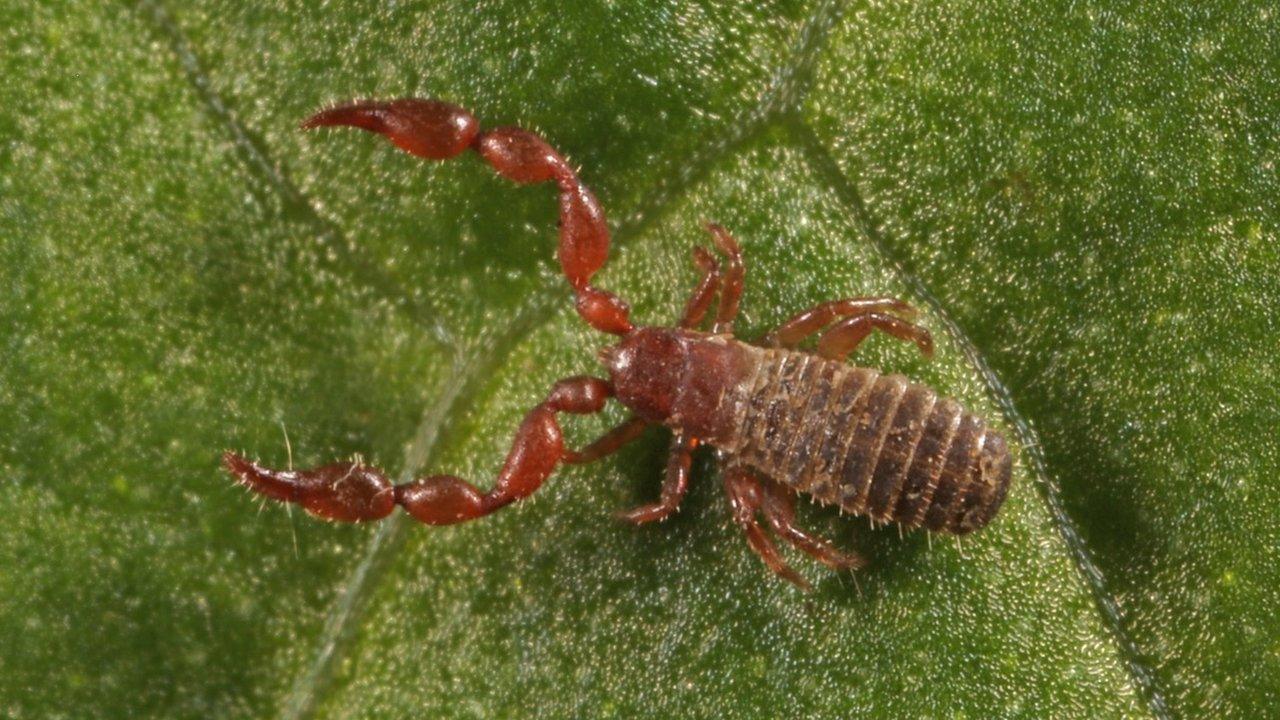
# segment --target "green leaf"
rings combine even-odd
[[[1276,107],[1280,107],[1276,14],[1264,5],[1035,8],[1002,0],[970,4],[725,4],[403,3],[360,9],[272,3],[0,6],[6,82],[0,84],[0,338],[0,714],[15,717],[1093,717],[1259,715],[1280,696],[1278,527],[1277,248]],[[906,372],[982,411],[1015,439],[1017,484],[996,523],[958,547],[805,508],[805,523],[874,559],[855,581],[790,556],[817,589],[809,595],[770,578],[730,522],[710,455],[698,460],[693,490],[676,520],[639,531],[611,521],[611,511],[655,496],[668,435],[657,430],[615,458],[558,472],[533,499],[473,524],[436,529],[397,518],[374,526],[329,525],[246,497],[216,467],[224,447],[302,466],[359,453],[403,478],[437,470],[489,482],[522,415],[558,376],[593,371],[600,338],[577,319],[554,261],[555,205],[549,189],[514,187],[471,160],[426,165],[360,133],[297,133],[297,121],[322,104],[352,97],[443,96],[473,109],[484,123],[535,127],[572,158],[608,208],[617,241],[599,283],[629,298],[640,322],[670,323],[696,278],[688,257],[704,217],[726,224],[743,243],[749,272],[740,334],[754,338],[805,305],[849,294],[897,294],[920,306],[940,345],[932,363],[885,338],[870,339],[857,362]],[[577,444],[624,416],[618,409],[568,424]]]

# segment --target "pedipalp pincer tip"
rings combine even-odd
[[[247,459],[231,450],[225,450],[222,454],[221,459],[221,463],[224,469],[238,476],[242,476],[252,469],[252,464]]]
[[[472,145],[479,132],[479,125],[474,117],[458,106],[438,100],[419,98],[402,98],[387,101],[359,100],[321,110],[303,121],[300,126],[304,130],[320,127],[347,126],[382,134],[402,150],[419,157],[441,160],[456,156]]]
[[[302,121],[299,125],[300,130],[308,130],[322,127],[341,126],[353,126],[377,132],[377,128],[371,126],[376,119],[376,114],[384,103],[374,103],[358,101],[345,104],[331,106],[314,113]]]

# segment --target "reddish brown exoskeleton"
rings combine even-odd
[[[537,135],[514,126],[481,131],[475,118],[461,108],[435,100],[364,101],[324,110],[305,121],[301,127],[352,126],[383,134],[404,151],[426,158],[446,160],[472,148],[501,175],[521,184],[555,182],[560,204],[559,262],[574,292],[578,314],[592,327],[621,339],[598,353],[610,379],[580,376],[560,380],[524,418],[493,488],[485,492],[455,476],[437,475],[394,486],[380,469],[359,463],[338,463],[307,470],[273,470],[227,451],[223,464],[241,482],[267,497],[300,504],[312,514],[335,521],[381,520],[399,505],[424,524],[443,525],[475,519],[532,494],[560,463],[585,463],[612,454],[652,424],[666,425],[674,434],[659,501],[623,512],[622,519],[638,524],[662,520],[676,511],[686,491],[693,450],[704,443],[718,449],[733,517],[752,548],[773,572],[803,587],[808,583],[785,563],[765,529],[836,570],[861,567],[865,561],[805,532],[794,524],[794,496],[799,492],[878,522],[955,534],[969,533],[987,524],[1003,502],[1010,482],[1010,456],[1002,436],[954,402],[902,377],[844,364],[844,360],[874,328],[917,345],[926,356],[933,352],[929,332],[907,321],[914,313],[906,303],[892,298],[853,298],[824,303],[797,314],[754,346],[735,338],[732,331],[745,276],[738,244],[720,225],[708,225],[714,244],[725,257],[724,268],[709,251],[695,246],[693,257],[702,275],[676,327],[634,327],[626,302],[590,282],[606,260],[609,234],[600,204],[562,156]],[[566,449],[556,415],[598,413],[610,397],[630,408],[632,417],[580,451]],[[793,349],[825,327],[814,354]],[[718,293],[719,299],[710,332],[699,330]]]

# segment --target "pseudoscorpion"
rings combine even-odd
[[[404,151],[426,158],[446,160],[472,148],[501,175],[521,184],[554,182],[559,194],[560,231],[559,262],[575,294],[577,312],[592,327],[621,339],[598,353],[610,379],[580,376],[560,380],[524,418],[496,482],[487,493],[455,476],[437,475],[394,486],[380,469],[354,461],[297,471],[269,469],[228,451],[223,464],[240,482],[268,497],[299,504],[316,516],[345,522],[385,518],[398,504],[423,524],[444,525],[475,519],[532,494],[560,463],[584,463],[613,453],[652,424],[666,425],[674,434],[659,501],[620,514],[637,525],[665,519],[676,511],[686,492],[692,451],[703,443],[717,448],[724,460],[723,477],[733,516],[751,547],[773,572],[803,587],[808,583],[784,562],[767,530],[834,569],[858,568],[864,561],[795,526],[793,497],[799,492],[878,522],[959,535],[979,529],[990,521],[1006,497],[1011,475],[1010,453],[1002,436],[955,402],[903,377],[845,364],[844,360],[874,328],[915,344],[928,356],[933,351],[929,332],[909,322],[914,310],[900,300],[879,297],[836,300],[800,312],[753,346],[732,335],[745,273],[737,242],[719,225],[707,226],[725,266],[706,249],[694,248],[694,260],[703,274],[676,327],[635,327],[624,300],[589,283],[606,259],[610,239],[602,207],[563,157],[536,134],[511,126],[481,132],[476,118],[457,106],[434,100],[361,101],[323,111],[305,121],[302,127],[351,126],[383,134]],[[633,411],[632,417],[579,452],[565,448],[557,413],[598,413],[612,397]],[[795,347],[823,329],[814,355]],[[710,331],[698,330],[719,295]]]

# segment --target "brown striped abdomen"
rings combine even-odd
[[[801,352],[752,348],[759,364],[754,374],[739,386],[730,400],[738,415],[733,440],[724,447],[743,463],[818,500],[881,522],[965,535],[988,524],[1004,500],[1011,477],[1011,459],[1003,436],[949,398],[939,398],[931,388],[910,382],[902,375],[882,375],[875,370],[846,365]]]

